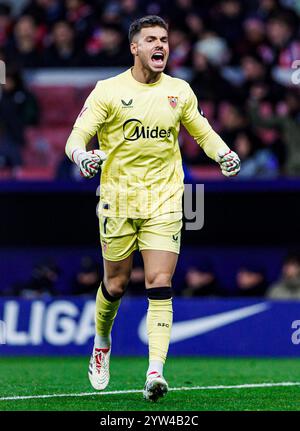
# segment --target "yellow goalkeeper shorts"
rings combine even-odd
[[[113,261],[119,261],[124,259],[130,255],[134,250],[157,250],[170,251],[179,254],[180,246],[182,222],[182,212],[174,212],[160,215],[149,219],[136,219],[116,217],[107,217],[100,214],[100,237],[103,257],[108,260]]]

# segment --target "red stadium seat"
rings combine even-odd
[[[7,168],[4,168],[0,169],[0,180],[4,180],[13,178],[13,173],[11,169]]]
[[[67,126],[63,126],[54,128],[49,127],[29,128],[26,132],[26,136],[29,147],[40,151],[44,151],[49,146],[52,148],[64,149],[67,139],[71,131],[71,128]]]
[[[23,151],[24,171],[20,171],[17,177],[21,179],[32,178],[38,178],[41,173],[40,178],[49,178],[54,175],[54,171],[65,155],[64,153],[65,145],[73,124],[81,109],[85,100],[93,88],[89,87],[61,86],[53,85],[46,86],[36,85],[32,85],[31,89],[37,98],[41,108],[41,125],[38,127],[31,127],[26,130],[26,145]]]
[[[48,126],[55,125],[69,125],[73,124],[83,104],[83,99],[78,96],[78,92],[75,87],[69,86],[32,86],[31,89],[36,96],[41,107],[41,123]]]
[[[71,129],[68,127],[57,127],[53,128],[49,127],[29,128],[26,132],[27,145],[24,150],[23,155],[25,166],[56,166],[64,156],[64,148]]]
[[[16,169],[15,178],[19,180],[53,180],[53,179],[55,175],[55,171],[54,167],[44,167],[46,166],[40,167],[34,167],[30,166],[32,167],[24,167]]]
[[[191,175],[195,179],[202,181],[203,180],[220,180],[224,179],[219,167],[217,166],[189,166],[189,170]]]

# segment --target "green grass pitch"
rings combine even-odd
[[[257,359],[174,357],[169,357],[165,371],[165,376],[169,383],[170,388],[193,387],[198,386],[205,387],[200,390],[183,391],[183,390],[170,391],[165,398],[156,403],[144,401],[141,393],[132,393],[74,396],[80,394],[94,392],[89,383],[87,375],[89,358],[75,357],[65,357],[15,358],[0,358],[0,411],[9,410],[77,410],[115,411],[150,410],[156,411],[193,410],[198,411],[213,410],[228,411],[261,410],[300,410],[299,398],[300,385],[290,386],[210,389],[206,386],[230,386],[265,383],[300,382],[300,374],[299,359]],[[147,359],[132,357],[113,357],[111,361],[111,381],[105,391],[121,391],[143,388]],[[25,399],[3,400],[4,397],[51,395],[52,394],[74,394],[71,396]]]

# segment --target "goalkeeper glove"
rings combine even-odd
[[[107,157],[103,151],[99,150],[94,150],[86,152],[85,150],[75,149],[72,154],[73,161],[77,164],[80,169],[81,175],[86,178],[93,178],[98,172],[103,162]]]
[[[229,151],[225,150],[221,150],[220,152],[219,150],[217,157],[217,161],[219,164],[221,168],[222,174],[228,177],[237,175],[240,170],[241,163],[239,158],[237,154],[234,152],[230,150]]]

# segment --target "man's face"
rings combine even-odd
[[[288,40],[292,33],[291,29],[289,27],[286,23],[279,20],[273,19],[275,20],[270,20],[268,24],[267,25],[267,34],[272,43],[276,46],[282,46]]]
[[[131,52],[135,57],[135,61],[141,61],[142,67],[157,73],[161,72],[165,69],[169,54],[168,35],[167,31],[164,28],[157,26],[151,27],[142,28],[140,32],[133,38],[131,45]]]
[[[245,269],[242,269],[238,272],[237,277],[237,283],[240,289],[244,289],[244,290],[253,288],[255,287],[263,281],[263,277],[262,274],[253,272]]]
[[[71,43],[73,39],[73,35],[72,31],[69,26],[61,22],[62,23],[57,23],[55,27],[54,26],[53,34],[54,40],[57,45],[62,45]]]
[[[291,280],[296,279],[300,276],[300,267],[298,263],[296,261],[290,260],[283,265],[283,267],[282,271],[285,279]]]

